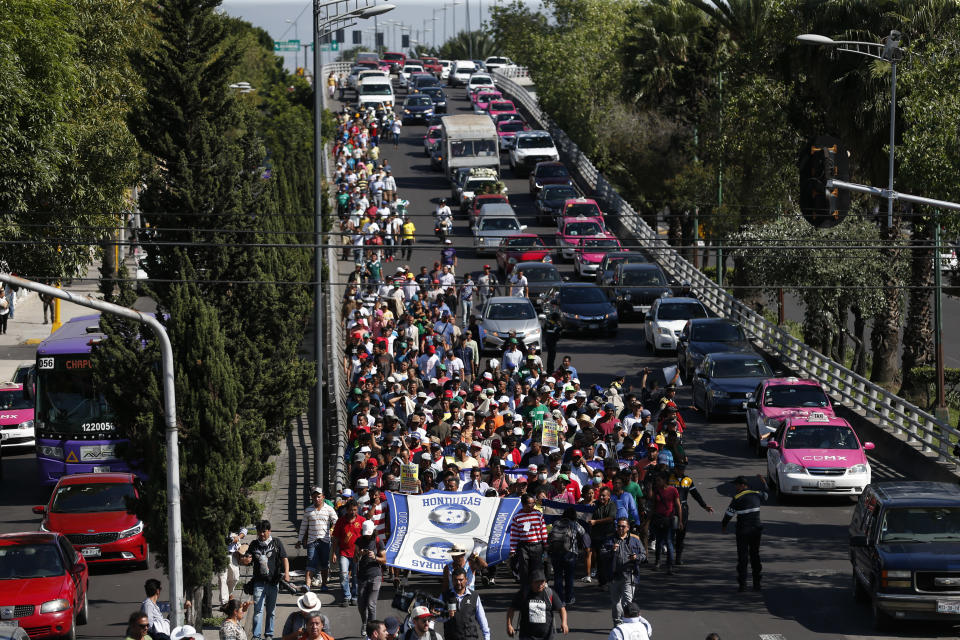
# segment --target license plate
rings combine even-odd
[[[101,549],[98,547],[88,547],[80,549],[81,555],[86,558],[93,558],[101,556]]]
[[[937,603],[937,613],[956,614],[960,614],[960,600],[946,600],[948,601],[938,600]]]
[[[599,327],[599,325],[595,323],[591,324],[589,324],[589,329],[598,329]]]
[[[94,466],[92,469],[93,473],[109,473],[111,470],[110,466]]]
[[[829,480],[822,480],[818,482],[818,487],[822,489],[833,489],[836,485],[835,481]]]

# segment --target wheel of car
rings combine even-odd
[[[704,421],[709,424],[711,419],[710,402],[709,398],[705,394],[704,401],[704,408],[703,406],[704,414]]]
[[[859,603],[866,603],[870,601],[870,597],[869,592],[865,589],[856,575],[855,568],[851,575],[852,579],[851,583],[852,589],[852,595],[855,601]]]
[[[83,605],[80,611],[77,616],[76,620],[76,624],[81,625],[86,625],[88,622],[88,594],[85,592]]]

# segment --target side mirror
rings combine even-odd
[[[866,450],[871,450],[875,449],[875,443],[871,442],[868,441],[863,443],[863,449]]]
[[[767,441],[767,448],[772,449],[778,449],[779,447],[779,443],[775,440],[771,439]]]
[[[33,513],[39,515],[44,515],[45,513],[45,507],[43,506],[35,506],[31,509]]]
[[[849,543],[851,547],[867,547],[867,535],[851,535],[849,539]]]

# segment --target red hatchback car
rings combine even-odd
[[[63,535],[50,532],[33,533],[0,534],[0,621],[13,621],[25,630],[31,639],[55,637],[76,637],[75,626],[87,623],[88,615],[87,592],[89,584],[88,566]]]
[[[523,262],[552,262],[549,250],[542,239],[537,234],[531,233],[509,235],[502,240],[496,255],[499,269],[505,274],[509,275],[515,264]]]
[[[148,546],[143,534],[144,526],[130,508],[131,502],[139,497],[139,483],[134,475],[129,473],[86,473],[64,476],[58,482],[47,505],[35,507],[33,512],[44,515],[40,530],[64,534],[87,562],[108,564],[135,563],[141,568],[147,568]]]

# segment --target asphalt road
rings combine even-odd
[[[731,496],[730,479],[739,474],[751,475],[765,473],[765,462],[748,455],[742,419],[705,423],[698,411],[683,410],[688,425],[685,440],[691,461],[690,471],[707,502],[717,510],[712,516],[693,504],[684,565],[671,577],[651,570],[637,592],[644,613],[659,639],[699,639],[715,631],[725,640],[755,638],[774,640],[897,637],[955,637],[953,629],[935,624],[907,625],[886,636],[872,634],[868,608],[854,604],[850,591],[850,568],[847,558],[846,529],[853,506],[849,499],[811,499],[779,506],[773,498],[764,509],[764,590],[760,593],[736,593],[734,537],[720,533],[719,520]],[[622,324],[617,338],[563,339],[559,353],[570,354],[583,382],[606,384],[614,372],[630,374],[628,382],[639,383],[633,374],[643,367],[663,367],[674,363],[669,356],[656,358],[646,352],[639,323]],[[412,201],[409,210],[420,233],[431,234],[434,200],[449,193],[449,185],[422,154],[423,126],[406,126],[399,150],[383,149],[398,179],[400,195]],[[126,618],[143,598],[142,584],[147,577],[163,578],[161,570],[153,568],[145,571],[96,570],[90,581],[91,623],[79,629],[79,638],[121,638]],[[29,508],[46,500],[48,492],[35,484],[36,466],[32,452],[4,457],[5,489],[0,496],[0,532],[35,530],[40,521]],[[577,604],[570,612],[571,638],[605,638],[611,626],[608,596],[595,585],[577,584]],[[516,586],[512,580],[501,579],[496,587],[480,589],[495,639],[506,638],[504,612]],[[512,203],[529,229],[552,239],[552,229],[537,225],[525,179],[516,179],[504,164],[504,175]],[[322,597],[336,638],[358,637],[359,619],[355,608],[329,607],[330,595]],[[439,257],[439,244],[432,238],[420,238],[411,266],[430,264]],[[478,259],[469,251],[459,251],[462,269],[474,271],[493,259]],[[391,587],[381,590],[379,617],[398,613],[390,609]],[[874,464],[874,479],[901,477],[903,471]],[[457,244],[468,244],[469,232],[463,216],[456,217]],[[469,110],[462,90],[451,90],[451,110]],[[572,275],[572,265],[560,264],[562,271]],[[690,402],[685,389],[680,394],[681,404]],[[436,584],[436,580],[419,579],[414,584]]]

